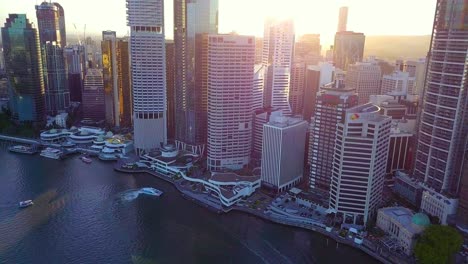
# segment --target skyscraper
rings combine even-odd
[[[105,120],[105,98],[104,85],[103,78],[101,70],[92,68],[87,71],[84,81],[83,98],[83,119],[86,120],[87,119],[95,122],[99,122]]]
[[[381,90],[381,94],[386,94],[404,96],[413,92],[415,84],[415,78],[409,76],[411,75],[407,72],[396,71],[389,75],[383,75],[382,77]]]
[[[78,44],[65,47],[64,51],[65,61],[67,65],[68,77],[68,86],[70,94],[70,102],[82,102],[82,97],[83,83],[86,66],[85,47]]]
[[[314,115],[317,91],[318,92],[320,87],[324,85],[332,82],[332,79],[335,69],[331,63],[325,62],[321,62],[317,65],[307,66],[305,77],[305,84],[303,96],[303,118],[309,122],[311,118]]]
[[[428,57],[428,68],[422,110],[420,116],[417,151],[414,175],[421,180],[428,186],[439,192],[455,195],[459,194],[459,186],[468,133],[468,103],[467,99],[468,85],[467,71],[468,49],[468,29],[467,25],[468,7],[467,1],[461,0],[438,0],[433,28],[431,48]]]
[[[343,213],[345,222],[354,224],[365,225],[370,217],[374,214],[376,209],[381,205],[385,173],[388,153],[391,118],[380,114],[378,106],[368,103],[368,104],[357,106],[346,110],[342,120],[338,122],[336,134],[335,153],[333,160],[332,178],[330,192],[330,209],[338,213]]]
[[[57,3],[53,3],[44,1],[40,5],[36,5],[36,14],[38,23],[38,27],[41,45],[43,45],[47,42],[56,42],[58,46],[64,48],[66,45],[66,36],[65,23],[64,10],[62,6]]]
[[[305,80],[306,64],[302,62],[296,62],[292,64],[291,71],[291,78],[290,87],[289,98],[292,114],[298,114],[302,115],[303,111],[304,96],[305,86]]]
[[[202,83],[204,78],[202,69],[198,69],[202,65],[201,61],[205,56],[201,56],[203,44],[203,34],[218,34],[218,0],[174,0],[174,28],[175,56],[175,105],[176,139],[190,145],[202,145],[206,143],[207,116],[207,111],[206,107],[207,97],[206,85]]]
[[[339,15],[337,31],[338,32],[346,31],[347,29],[348,8],[349,7],[344,6],[339,8]]]
[[[292,59],[295,39],[294,25],[292,20],[277,21],[279,20],[268,19],[265,23],[263,45],[263,63],[267,70],[264,92],[264,107],[272,107],[283,111],[285,115],[289,115],[291,111],[289,100],[291,69]]]
[[[251,151],[252,123],[252,96],[254,72],[255,46],[255,38],[251,36],[227,35],[208,35],[208,110],[208,143],[207,147],[208,161],[208,168],[212,170],[220,170],[225,168],[240,169],[249,163]]]
[[[346,71],[349,65],[358,62],[362,61],[364,51],[365,37],[363,33],[357,33],[349,31],[342,31],[336,33],[334,42],[333,53],[333,60],[336,67]]]
[[[311,188],[317,188],[328,192],[331,181],[333,160],[335,144],[335,136],[337,127],[337,123],[341,122],[345,117],[345,113],[347,109],[358,105],[358,97],[354,90],[342,87],[336,84],[330,84],[321,88],[316,97],[315,113],[315,117],[312,121],[313,129],[310,134],[309,149],[309,154],[310,176],[309,183]]]
[[[166,40],[166,69],[167,103],[167,138],[173,140],[175,137],[175,129],[176,124],[175,115],[175,45],[174,41]]]
[[[9,82],[10,108],[13,118],[21,122],[28,122],[41,123],[45,121],[45,94],[41,55],[38,32],[27,19],[25,14],[10,14],[1,30],[3,47],[4,53],[6,74]]]
[[[38,23],[38,27],[40,39],[40,44],[42,49],[44,73],[45,77],[46,109],[47,114],[53,115],[66,110],[69,106],[70,100],[65,65],[64,48],[66,44],[64,10],[60,4],[43,1],[40,5],[36,5],[36,14]]]
[[[302,61],[309,65],[314,65],[318,63],[321,59],[321,55],[320,34],[306,34],[301,36],[295,44],[294,53],[294,62]]]
[[[70,95],[68,87],[64,52],[63,48],[59,46],[54,42],[48,42],[43,45],[43,58],[45,78],[46,95],[46,110],[48,114],[54,115],[60,112],[64,112],[70,105]]]
[[[308,127],[308,123],[300,118],[281,117],[272,117],[269,123],[263,126],[263,142],[262,153],[261,174],[262,184],[278,192],[283,192],[296,185],[302,180],[304,165],[304,147],[306,139],[306,134]]]
[[[165,144],[167,140],[166,115],[167,104],[166,101],[166,71],[164,23],[164,9],[163,0],[127,0],[128,26],[130,26],[130,54],[133,97],[134,129],[134,144],[138,153],[151,150],[159,147],[161,143]]]
[[[375,62],[358,62],[349,66],[346,75],[345,83],[347,88],[353,89],[358,93],[359,99],[359,104],[364,104],[369,102],[369,97],[372,95],[380,95],[381,71],[379,65]]]
[[[120,127],[127,127],[131,125],[131,102],[129,57],[128,48],[128,41],[125,39],[117,39],[115,31],[103,31],[103,40],[101,44],[102,59],[103,65],[103,73],[105,92],[106,120],[109,125]]]

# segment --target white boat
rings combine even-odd
[[[28,147],[20,145],[16,145],[16,146],[9,147],[9,151],[18,153],[27,154],[33,154],[37,152],[31,147]]]
[[[85,157],[87,156],[82,156],[81,159],[83,162],[88,164],[92,162],[92,159]]]
[[[41,156],[53,159],[57,159],[57,160],[62,158],[63,152],[57,149],[51,148],[50,149],[49,147],[40,152],[42,153],[39,155]]]
[[[25,208],[30,206],[34,204],[32,200],[25,200],[27,201],[22,201],[19,203],[19,207],[21,208]]]
[[[151,195],[159,197],[160,196],[164,193],[163,192],[157,189],[148,187],[145,187],[140,189],[140,193],[143,194]]]

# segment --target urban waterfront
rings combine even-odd
[[[9,154],[4,147],[0,152],[0,198],[0,263],[227,263],[331,263],[351,259],[359,263],[377,263],[374,259],[359,251],[342,245],[338,246],[332,240],[327,247],[326,237],[311,232],[270,223],[252,216],[234,212],[218,215],[185,199],[169,184],[145,174],[131,175],[114,172],[111,164],[95,161],[87,166],[74,156],[64,161],[51,160],[40,157]],[[165,192],[161,197],[140,196],[133,201],[123,194],[140,187],[155,187]],[[33,198],[37,204],[24,210],[17,209],[17,201]]]

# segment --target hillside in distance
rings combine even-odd
[[[364,57],[373,56],[378,58],[387,60],[392,62],[397,59],[412,59],[425,58],[429,49],[431,35],[425,35],[423,36],[366,36],[365,44]]]

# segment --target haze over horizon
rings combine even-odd
[[[234,31],[240,34],[262,36],[263,34],[264,19],[269,16],[282,18],[291,16],[295,21],[296,35],[300,36],[308,33],[316,33],[321,35],[322,45],[326,46],[331,44],[336,31],[339,6],[349,6],[348,25],[348,30],[364,33],[367,36],[422,36],[431,34],[435,5],[435,1],[419,0],[406,1],[402,0],[387,1],[379,0],[329,0],[320,2],[307,0],[291,0],[286,5],[284,1],[276,0],[219,0],[219,33],[226,33]],[[101,0],[97,1],[87,0],[76,1],[72,0],[56,0],[64,7],[67,27],[67,35],[82,37],[85,23],[87,35],[99,35],[104,30],[115,30],[119,36],[127,35],[125,0]],[[29,19],[36,24],[35,5],[42,2],[37,0],[1,0],[0,5],[0,19],[2,26],[9,13],[26,13]],[[173,0],[165,0],[165,9],[166,39],[173,39]],[[381,10],[386,12],[379,12],[375,10]]]

